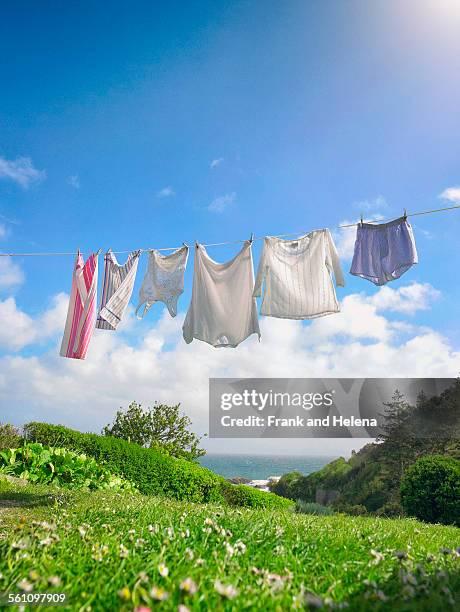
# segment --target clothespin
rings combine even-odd
[[[183,242],[183,246],[186,246],[184,247],[189,248],[187,243],[185,242]]]
[[[96,258],[97,257],[101,254],[102,250],[101,248],[99,249],[98,250],[96,254]]]
[[[251,233],[250,238],[250,243],[252,244],[254,240],[254,233]]]
[[[403,214],[404,219],[407,219],[407,210],[408,209],[404,208],[404,216]]]
[[[360,222],[361,226],[362,226],[364,222],[363,219],[363,213],[361,213],[360,218]]]

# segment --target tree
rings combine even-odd
[[[414,410],[405,400],[403,395],[397,389],[394,393],[390,402],[384,403],[385,409],[384,418],[384,422],[381,427],[382,431],[377,440],[383,441],[381,452],[384,458],[386,477],[389,482],[400,481],[406,467],[413,461],[416,437],[413,430],[413,421],[410,420],[413,416]]]
[[[205,450],[198,448],[201,438],[189,430],[191,423],[190,417],[180,413],[180,404],[173,406],[155,403],[153,407],[143,408],[133,400],[126,410],[120,409],[117,413],[112,425],[105,426],[102,431],[104,435],[117,437],[141,445],[139,446],[154,448],[169,455],[187,459],[192,461],[205,454]]]

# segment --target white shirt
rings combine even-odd
[[[208,343],[215,347],[235,347],[253,333],[260,335],[256,301],[253,297],[254,277],[251,246],[251,241],[246,241],[241,250],[233,259],[225,263],[218,263],[209,257],[204,246],[197,244],[195,250],[194,272],[192,298],[183,327],[183,336],[186,343],[190,343],[195,338]]]
[[[298,319],[314,318],[340,311],[332,279],[333,271],[338,286],[345,286],[338,255],[329,230],[323,229],[311,232],[295,240],[284,240],[274,237],[265,238],[254,289],[254,296],[259,297],[262,292],[262,285],[265,284],[260,314],[281,318]]]

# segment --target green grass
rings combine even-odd
[[[346,603],[350,611],[383,610],[431,611],[455,609],[460,603],[460,558],[454,549],[460,545],[460,529],[403,519],[396,520],[338,515],[330,516],[302,515],[283,510],[241,509],[136,495],[102,492],[66,491],[8,482],[0,480],[0,592],[18,591],[18,583],[26,579],[35,592],[68,592],[71,610],[131,610],[142,604],[157,610],[177,610],[182,603],[190,610],[273,610],[308,609],[323,602],[325,609],[337,608]],[[189,577],[196,586],[196,594],[187,594],[180,584]],[[162,563],[169,569],[168,575],[163,577],[158,569]],[[169,595],[163,602],[153,599],[163,592]],[[59,578],[60,585],[49,586],[51,577]],[[229,588],[225,597],[216,581]]]

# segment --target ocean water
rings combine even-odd
[[[237,455],[223,455],[212,454],[199,458],[201,465],[207,468],[226,478],[241,477],[247,478],[251,480],[264,480],[271,476],[279,476],[295,470],[307,475],[322,468],[328,463],[336,458],[335,456],[293,456]]]

